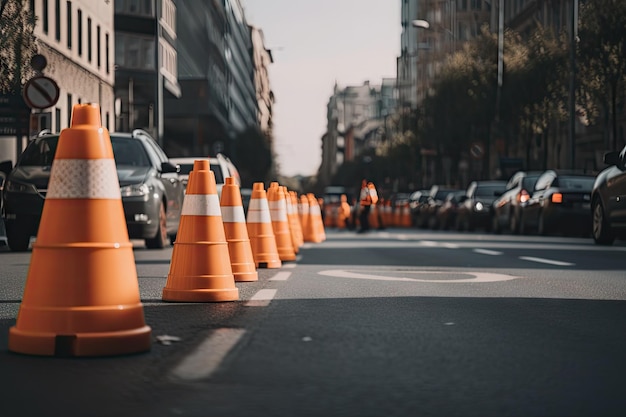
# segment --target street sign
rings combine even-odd
[[[51,78],[44,76],[37,76],[39,77],[34,77],[29,80],[24,87],[24,99],[31,108],[41,109],[45,109],[55,105],[59,98],[60,90],[56,82]]]

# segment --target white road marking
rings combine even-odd
[[[248,302],[244,304],[245,306],[256,307],[260,307],[269,305],[272,300],[275,296],[277,291],[276,289],[262,289],[257,292]]]
[[[450,249],[457,249],[461,247],[457,244],[444,242],[442,245],[444,247]]]
[[[520,278],[520,277],[504,274],[484,272],[448,271],[397,271],[406,274],[431,275],[441,275],[448,274],[467,275],[472,277],[465,279],[421,279],[367,274],[355,271],[339,270],[328,270],[321,271],[317,274],[342,278],[365,279],[371,280],[390,281],[416,282],[431,283],[480,283],[506,281]],[[386,271],[380,271],[381,274]]]
[[[179,365],[174,368],[172,375],[177,378],[185,380],[198,380],[208,378],[217,368],[228,353],[238,342],[245,333],[245,329],[222,328],[214,331],[189,355],[185,357]]]
[[[567,262],[559,261],[549,259],[534,257],[522,256],[518,258],[520,259],[535,262],[560,266],[573,266],[576,264]]]
[[[484,249],[480,249],[478,248],[473,250],[474,252],[486,255],[491,255],[493,256],[502,255],[502,252]]]
[[[269,281],[285,281],[291,276],[291,272],[284,271],[276,273],[271,279],[270,277]]]
[[[294,268],[298,265],[295,263],[287,263],[282,265],[282,268]]]

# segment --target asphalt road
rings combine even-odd
[[[259,282],[239,283],[240,301],[219,303],[171,303],[160,301],[173,250],[149,251],[137,246],[134,251],[146,322],[152,329],[154,341],[149,353],[95,358],[36,357],[8,352],[8,330],[15,323],[32,254],[0,253],[0,415],[8,416],[449,416],[624,416],[626,408],[626,244],[598,248],[588,239],[450,233],[397,229],[361,234],[328,230],[326,242],[305,245],[295,263],[285,263],[281,269],[259,269]]]

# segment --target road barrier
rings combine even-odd
[[[280,191],[280,186],[278,182],[271,182],[267,194],[271,220],[279,257],[282,262],[295,261],[296,255],[293,244],[287,216],[287,208],[284,193]]]
[[[255,263],[258,268],[279,268],[282,266],[274,234],[267,195],[262,182],[254,182],[247,215],[247,227]]]

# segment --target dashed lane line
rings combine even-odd
[[[476,248],[478,249],[473,249],[473,251],[476,253],[487,255],[495,256],[502,255],[502,252],[485,249]]]
[[[271,279],[270,277],[269,281],[286,281],[290,277],[292,273],[290,272],[284,271],[276,273]]]
[[[548,259],[535,257],[521,256],[519,259],[528,261],[541,263],[559,266],[573,266],[576,264],[572,263],[566,262]]]
[[[173,369],[172,374],[175,378],[188,381],[193,381],[208,378],[217,368],[229,352],[239,341],[245,333],[245,329],[227,328],[221,328],[212,332],[191,354],[187,356]]]
[[[269,305],[275,296],[277,291],[276,289],[262,289],[257,292],[253,297],[251,297],[249,301],[244,304],[244,306],[253,307],[261,307]]]

